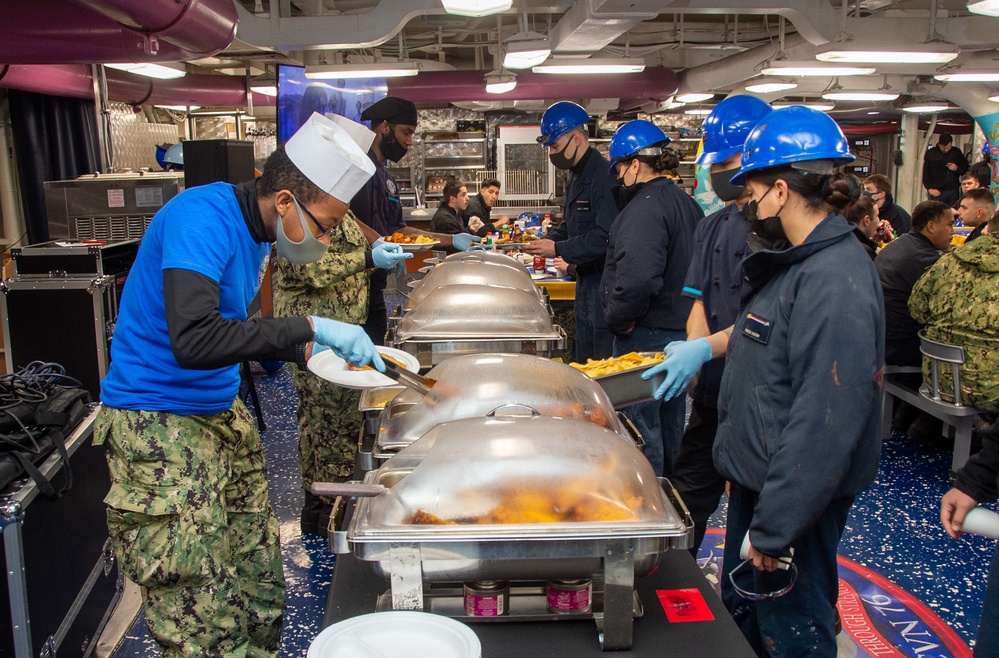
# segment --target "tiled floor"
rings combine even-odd
[[[885,444],[878,481],[857,500],[841,545],[841,578],[850,587],[842,592],[858,592],[874,622],[896,632],[892,638],[894,653],[883,653],[861,646],[865,633],[855,633],[855,643],[841,640],[840,656],[963,656],[977,629],[988,566],[995,543],[981,538],[948,539],[938,525],[939,497],[945,492],[950,455],[944,448],[915,444],[897,431]],[[280,521],[289,596],[280,656],[303,657],[311,640],[319,633],[334,561],[322,539],[301,536],[297,519],[302,497],[297,467],[294,412],[295,393],[287,367],[275,374],[254,370],[268,428],[263,434],[268,463],[271,500]],[[116,653],[115,657],[160,655],[140,617]],[[720,545],[723,534],[708,534],[701,553],[708,557]],[[725,522],[721,511],[712,520],[718,528]]]

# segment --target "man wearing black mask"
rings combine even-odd
[[[729,336],[740,308],[743,278],[742,261],[746,254],[750,227],[743,210],[750,196],[745,187],[733,185],[730,180],[740,168],[744,142],[757,122],[772,111],[768,104],[752,96],[736,95],[719,102],[704,122],[704,145],[696,164],[710,167],[711,188],[726,207],[699,221],[694,235],[695,249],[684,282],[683,295],[694,300],[686,324],[687,340],[669,344],[666,362],[655,369],[667,371],[667,379],[654,395],[665,400],[681,396],[696,373],[701,372],[692,394],[692,408],[674,466],[673,481],[691,513],[695,526],[694,543],[690,550],[695,557],[705,535],[707,522],[717,507],[726,482],[715,468],[712,459],[712,448],[718,425],[718,396]]]
[[[366,238],[372,243],[397,231],[407,234],[428,234],[405,225],[397,182],[386,169],[386,161],[397,163],[406,155],[413,142],[417,127],[417,110],[415,104],[402,98],[387,96],[364,110],[359,118],[369,122],[375,137],[368,155],[375,164],[375,174],[368,182],[350,201],[350,208],[358,220]],[[377,344],[383,343],[387,327],[387,316],[383,292],[387,284],[387,272],[376,271],[371,274],[368,317],[364,325],[366,333]],[[443,247],[450,247],[463,252],[481,238],[465,234],[455,236],[429,233],[433,238],[440,241]]]
[[[575,347],[575,361],[584,362],[589,358],[598,359],[612,356],[613,337],[608,329],[599,293],[610,228],[618,212],[611,190],[615,183],[614,175],[609,173],[610,162],[589,144],[586,126],[589,116],[581,106],[567,101],[560,101],[548,108],[542,117],[540,143],[549,150],[548,157],[554,167],[570,171],[567,183],[563,223],[551,231],[547,238],[522,245],[523,252],[550,258],[557,256],[576,267],[577,277],[574,310],[576,322]]]

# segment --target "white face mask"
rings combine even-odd
[[[293,242],[287,235],[284,229],[284,218],[279,215],[276,245],[278,254],[293,264],[302,265],[318,261],[323,257],[328,249],[328,245],[323,243],[313,235],[311,228],[307,223],[302,209],[297,199],[292,198],[305,236],[301,242]]]

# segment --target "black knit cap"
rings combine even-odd
[[[364,120],[370,120],[372,127],[384,121],[394,124],[410,125],[415,126],[417,122],[417,110],[413,102],[397,97],[387,96],[369,107],[362,112],[360,118]]]

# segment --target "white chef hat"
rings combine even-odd
[[[305,176],[322,190],[339,200],[348,203],[375,172],[374,164],[352,135],[335,122],[314,112],[292,137],[285,143],[285,150],[289,158]]]
[[[371,147],[375,137],[375,133],[363,125],[340,115],[332,113],[326,113],[325,117],[329,119],[344,129],[351,137],[363,152],[367,153]]]

